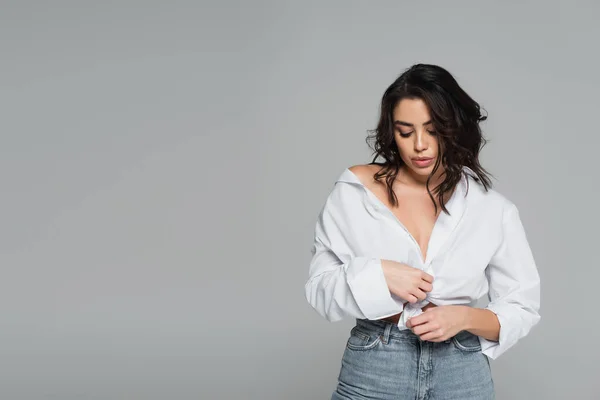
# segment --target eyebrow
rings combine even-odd
[[[414,124],[409,123],[404,121],[397,120],[393,122],[396,125],[400,125],[414,127]],[[424,126],[433,122],[432,121],[431,119],[422,124]]]

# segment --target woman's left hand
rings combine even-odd
[[[423,313],[408,320],[406,326],[412,330],[412,332],[419,336],[421,340],[425,340],[435,342],[441,342],[451,338],[459,332],[465,329],[467,325],[469,307],[461,305],[445,305],[426,309]]]

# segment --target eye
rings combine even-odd
[[[401,131],[399,131],[400,136],[405,138],[409,137],[412,133],[412,132],[405,133]],[[431,131],[427,130],[427,132],[431,135],[435,135],[438,133],[435,131]]]

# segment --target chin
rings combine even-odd
[[[411,171],[417,175],[427,177],[425,176],[429,176],[433,170],[433,166],[425,167],[427,168],[419,168],[412,166],[410,166]]]

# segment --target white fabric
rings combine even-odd
[[[317,219],[308,280],[305,286],[306,299],[317,312],[329,321],[334,322],[344,318],[379,319],[402,312],[397,328],[405,330],[408,318],[421,314],[424,306],[430,302],[437,305],[460,304],[472,306],[484,295],[488,295],[489,303],[486,308],[497,314],[501,326],[498,342],[490,341],[479,336],[483,353],[494,360],[524,337],[540,319],[540,277],[515,204],[493,189],[487,191],[469,175],[476,175],[468,168],[464,166],[462,179],[446,206],[450,214],[440,213],[432,232],[425,261],[416,242],[388,207],[365,186],[352,171],[346,168],[337,179]],[[397,261],[425,271],[434,277],[433,288],[425,300],[412,304],[392,294],[389,290],[381,266],[381,259]]]

